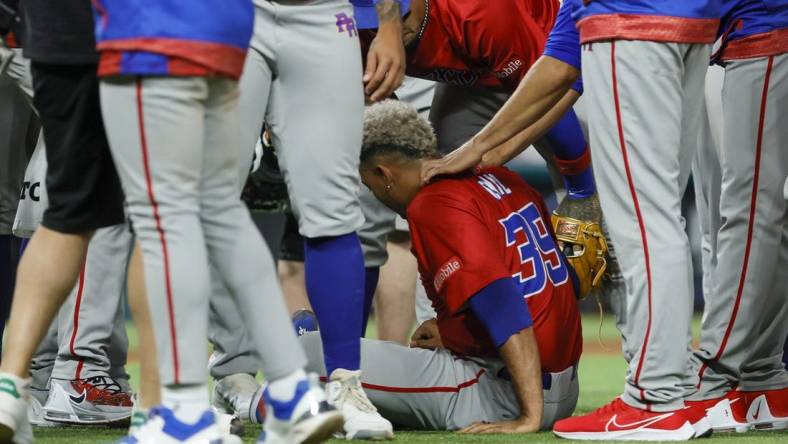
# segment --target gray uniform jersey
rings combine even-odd
[[[703,86],[711,46],[622,40],[611,42],[595,42],[592,50],[582,51],[593,164],[601,204],[618,257],[626,287],[626,334],[634,352],[630,360],[623,399],[627,404],[643,409],[649,408],[655,411],[670,411],[683,407],[683,398],[690,388],[688,367],[693,294],[691,257],[681,209],[681,201],[688,179],[704,116]],[[656,64],[660,66],[659,70],[648,69]]]
[[[362,384],[371,401],[384,417],[401,427],[413,429],[440,430],[456,430],[480,421],[495,422],[516,419],[520,414],[520,408],[511,381],[503,377],[505,366],[501,360],[493,359],[461,358],[444,349],[431,350],[407,347],[391,342],[362,339],[361,354]],[[544,392],[544,417],[541,429],[550,429],[555,421],[572,415],[577,402],[579,389],[576,367],[571,367],[562,372],[543,374]],[[304,334],[300,339],[309,360],[308,369],[325,377],[321,341],[317,332]]]
[[[712,269],[701,331],[700,347],[693,357],[693,363],[699,377],[697,398],[704,399],[719,397],[736,386],[745,391],[781,389],[788,387],[788,375],[782,362],[783,345],[788,331],[788,274],[788,210],[783,194],[783,185],[788,174],[788,154],[785,149],[788,131],[785,125],[788,107],[788,53],[774,56],[730,61],[726,63],[721,96],[722,114],[721,137],[717,138],[721,176],[718,214],[722,221],[715,240],[715,265]]]

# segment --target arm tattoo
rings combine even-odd
[[[400,2],[396,0],[379,0],[376,4],[376,9],[378,17],[380,22],[397,20],[397,21],[401,20],[400,9]]]

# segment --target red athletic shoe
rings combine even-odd
[[[788,429],[788,388],[777,390],[760,391],[750,392],[741,392],[746,398],[746,403],[748,407],[746,415],[746,419],[749,424],[757,430],[779,430]]]
[[[691,439],[695,434],[695,430],[681,410],[666,412],[650,412],[629,406],[620,399],[616,399],[610,403],[587,415],[568,418],[556,422],[553,430],[554,434],[562,438],[581,440],[683,441]]]
[[[713,432],[712,427],[707,416],[706,401],[685,401],[685,408],[682,412],[694,429],[695,433],[694,438],[702,438],[709,437]]]

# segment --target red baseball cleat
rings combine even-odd
[[[713,432],[711,423],[707,417],[706,401],[685,401],[685,408],[682,412],[694,429],[695,433],[694,438],[702,438],[709,437]]]
[[[746,416],[746,401],[743,393],[736,390],[731,390],[725,396],[701,401],[685,401],[685,404],[689,406],[694,405],[706,411],[706,417],[715,433],[722,432],[737,432],[741,433],[749,430],[751,426],[747,423]]]
[[[749,424],[757,430],[781,430],[788,429],[788,388],[784,388],[777,390],[758,391],[752,392],[741,392],[746,399],[748,407],[746,415],[746,419]]]
[[[695,434],[695,430],[685,415],[683,409],[669,412],[652,412],[632,407],[623,402],[619,397],[610,403],[587,415],[568,418],[556,422],[553,430],[554,434],[562,438],[581,440],[664,441],[683,441],[691,439]]]

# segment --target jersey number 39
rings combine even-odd
[[[543,290],[548,279],[555,286],[565,283],[569,278],[568,270],[565,262],[561,259],[554,240],[550,235],[537,208],[533,203],[529,203],[518,211],[499,221],[505,230],[507,247],[516,247],[519,254],[521,265],[521,271],[514,274],[513,278],[525,298],[535,295]]]

